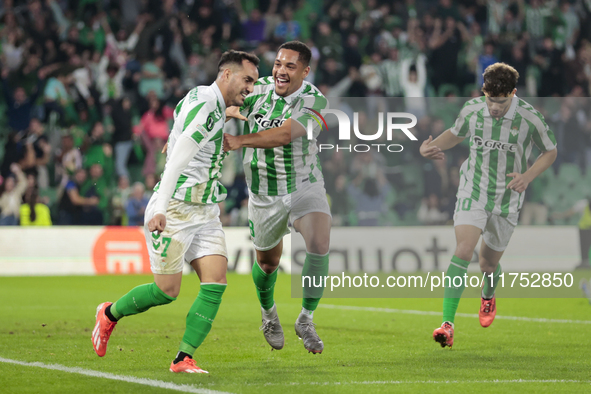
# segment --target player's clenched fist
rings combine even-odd
[[[430,137],[422,143],[420,149],[420,153],[423,157],[434,160],[439,160],[443,159],[445,155],[438,146],[428,146],[433,140],[432,136],[428,136]]]
[[[148,223],[148,230],[151,232],[158,231],[158,234],[159,233],[163,232],[166,226],[166,219],[165,215],[161,214],[156,214]]]
[[[225,133],[224,136],[223,147],[224,145],[224,151],[227,152],[234,150],[240,149],[242,147],[240,143],[240,139],[232,135]]]

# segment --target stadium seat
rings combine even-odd
[[[470,97],[472,92],[472,91],[476,90],[480,91],[481,87],[476,84],[469,84],[464,87],[463,92],[464,97]]]
[[[142,168],[142,164],[131,164],[127,166],[129,167],[128,168],[130,180],[130,185],[134,182],[143,182]]]
[[[348,217],[349,225],[352,226],[356,226],[358,222],[358,218],[356,213],[355,210],[351,210],[349,213]]]
[[[591,163],[589,163],[586,173],[583,178],[582,182],[581,182],[583,186],[585,191],[585,195],[587,198],[591,198]]]
[[[382,226],[400,226],[404,223],[400,220],[400,218],[396,211],[392,210],[389,210],[381,219],[380,217],[379,225]]]
[[[573,182],[577,182],[577,183],[582,181],[582,177],[581,173],[580,168],[577,164],[569,163],[562,163],[558,172],[558,176],[564,180]]]
[[[543,195],[543,200],[544,204],[554,210],[560,198],[561,189],[554,187],[548,187],[545,191]]]
[[[458,87],[456,85],[452,84],[443,84],[439,87],[438,92],[438,96],[441,97],[445,97],[447,94],[452,93],[456,96],[461,96],[460,91]]]
[[[422,197],[424,192],[424,183],[423,172],[421,166],[417,165],[409,165],[404,169],[403,173],[404,185],[404,192],[408,193],[417,197]]]
[[[48,206],[52,207],[51,206],[57,203],[57,188],[56,188],[48,187],[50,188],[40,189],[39,192],[39,196],[42,197],[48,197],[49,201]]]

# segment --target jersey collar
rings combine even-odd
[[[506,119],[513,120],[513,119],[515,115],[516,109],[519,99],[515,94],[513,98],[512,97],[512,102],[509,109],[508,110],[505,114],[504,117]],[[490,113],[489,112],[488,105],[486,105],[486,100],[484,109],[483,114],[486,117],[491,117]]]
[[[226,108],[226,106],[225,101],[220,89],[216,82],[215,81],[209,86],[212,88],[216,95],[220,104],[222,113],[223,112],[225,112]]]
[[[302,84],[300,88],[290,95],[285,97],[282,97],[286,102],[290,106],[295,98],[296,99],[302,92],[305,86],[305,82],[302,82]],[[274,89],[273,92],[273,100],[277,100],[282,96],[277,95]]]

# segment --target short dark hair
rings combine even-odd
[[[282,49],[286,49],[295,51],[299,53],[298,60],[303,63],[306,68],[309,64],[311,59],[312,54],[310,49],[307,45],[302,42],[298,41],[290,41],[283,44],[278,48],[278,53]]]
[[[218,64],[218,72],[222,71],[224,66],[231,64],[242,66],[244,59],[252,63],[258,67],[260,60],[255,54],[242,51],[229,50],[223,53]]]
[[[515,68],[505,63],[498,62],[491,65],[486,68],[483,74],[483,80],[484,84],[482,90],[483,92],[492,97],[505,97],[512,93],[516,86],[519,76],[519,74]]]

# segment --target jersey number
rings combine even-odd
[[[471,207],[472,200],[469,198],[465,198],[462,200],[461,198],[458,202],[460,205],[460,209],[464,211],[469,211]]]
[[[153,232],[152,236],[153,240],[152,243],[155,250],[158,250],[162,244],[164,248],[161,255],[163,257],[167,257],[167,250],[169,247],[171,241],[171,237],[164,237],[162,238],[162,242],[159,241],[160,235]]]

